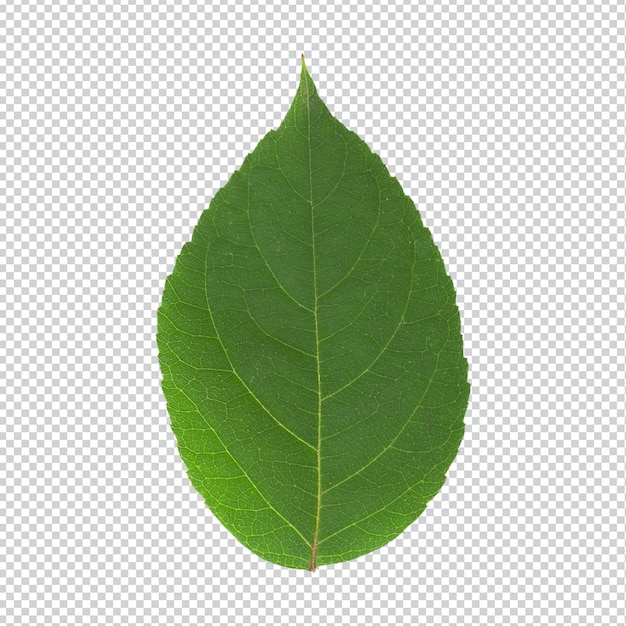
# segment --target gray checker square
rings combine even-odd
[[[412,2],[245,2],[8,0],[0,8],[0,477],[0,623],[13,625],[196,624],[234,625],[385,624],[625,624],[625,438],[626,15],[623,0],[428,1]],[[319,569],[314,575],[270,565],[246,550],[220,525],[190,485],[178,455],[162,395],[155,339],[156,313],[164,281],[204,207],[265,133],[278,126],[296,90],[301,52],[330,110],[377,152],[416,203],[439,248],[456,285],[472,386],[465,439],[441,492],[412,526],[386,547],[355,561]]]

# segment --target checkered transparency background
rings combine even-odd
[[[625,600],[625,140],[625,12],[622,0],[494,2],[322,3],[292,1],[245,4],[234,2],[33,2],[6,2],[0,9],[0,458],[0,624],[624,624]],[[157,311],[165,278],[208,201],[267,131],[278,126],[296,90],[302,51],[320,94],[337,117],[378,152],[419,208],[440,249],[457,289],[472,387],[465,439],[443,489],[419,519],[388,546],[355,561],[322,568],[313,575],[268,564],[246,550],[219,524],[190,485],[176,449],[162,394],[155,341]]]

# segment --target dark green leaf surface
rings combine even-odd
[[[442,485],[462,439],[469,388],[454,289],[438,252],[413,203],[366,143],[335,119],[321,100],[303,62],[300,86],[281,127],[265,136],[207,208],[167,279],[158,316],[158,343],[164,390],[174,432],[191,481],[216,516],[244,545],[264,559],[287,567],[309,569],[355,558],[387,544],[417,518]]]

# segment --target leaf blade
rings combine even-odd
[[[438,251],[411,200],[365,143],[329,113],[303,64],[299,89],[281,126],[264,137],[202,215],[190,243],[186,244],[166,285],[158,317],[158,341],[164,391],[180,451],[193,484],[222,523],[247,547],[263,558],[285,566],[309,569],[359,556],[387,543],[413,522],[440,488],[461,441],[469,388],[454,290]]]

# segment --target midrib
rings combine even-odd
[[[314,223],[312,169],[311,130],[310,99],[308,77],[305,77],[307,120],[307,138],[309,157],[309,184],[310,188],[309,201],[311,209],[311,226],[313,269],[313,279],[314,301],[313,311],[315,330],[316,358],[318,395],[318,409],[317,413],[318,421],[317,454],[317,505],[315,519],[315,528],[311,551],[310,571],[316,571],[316,556],[318,541],[321,506],[321,423],[322,401],[321,385],[318,316],[318,296],[316,262],[315,234]]]

